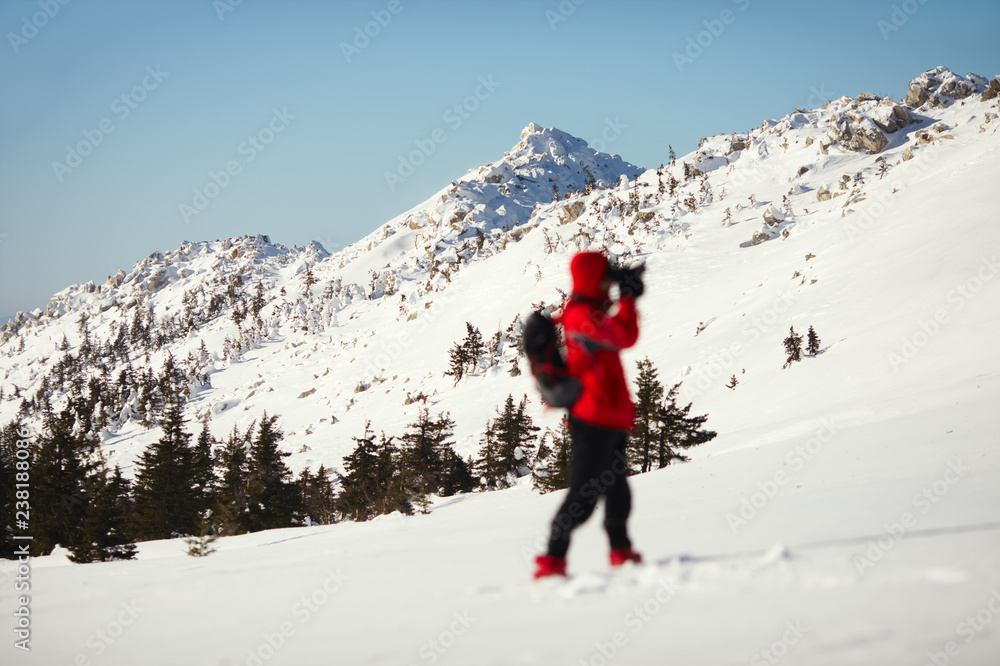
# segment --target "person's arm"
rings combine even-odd
[[[568,322],[567,336],[590,353],[598,349],[617,350],[633,346],[638,338],[638,323],[634,297],[628,296],[619,300],[617,313],[613,316],[598,311],[580,312],[575,321]]]

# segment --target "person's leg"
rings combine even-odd
[[[626,453],[626,432],[610,430],[604,445],[607,456],[604,469],[612,473],[604,478],[612,479],[605,492],[606,502],[604,523],[612,550],[629,549],[631,545],[627,531],[627,521],[631,507],[631,496],[627,480],[628,468]]]
[[[601,491],[596,478],[600,472],[600,448],[602,443],[595,438],[595,432],[599,429],[571,418],[569,422],[572,451],[569,493],[553,520],[548,548],[548,555],[558,558],[565,558],[569,546],[571,532],[592,514]]]

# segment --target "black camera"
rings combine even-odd
[[[645,264],[639,264],[633,267],[621,267],[617,268],[609,267],[608,274],[612,281],[618,284],[620,293],[623,297],[629,295],[637,297],[643,294],[644,287],[642,276],[646,268]]]

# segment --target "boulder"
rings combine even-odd
[[[826,185],[821,186],[817,192],[817,200],[821,202],[829,200],[833,197],[830,190]]]
[[[926,104],[931,108],[943,107],[953,100],[963,99],[978,92],[986,83],[985,79],[973,74],[968,74],[964,77],[960,77],[945,67],[940,66],[926,71],[911,81],[908,87],[905,103],[912,108],[918,108]]]
[[[763,216],[765,223],[769,226],[773,226],[784,220],[785,218],[784,214],[778,209],[772,205],[765,209]]]
[[[585,203],[579,199],[569,204],[562,205],[562,211],[559,217],[560,224],[566,224],[578,218],[583,212],[585,208]]]
[[[1000,75],[991,80],[988,86],[979,99],[982,101],[986,101],[1000,96]]]
[[[902,161],[908,161],[913,159],[913,154],[911,148],[907,147],[904,151],[902,155]]]

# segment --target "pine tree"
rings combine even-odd
[[[375,514],[387,514],[397,511],[405,515],[410,515],[414,512],[412,500],[422,500],[412,494],[408,470],[406,470],[402,451],[395,443],[395,437],[387,437],[382,430],[377,448],[377,456],[374,482],[376,490],[374,506]],[[422,508],[426,508],[426,504],[422,504]]]
[[[472,470],[474,476],[485,489],[492,490],[507,487],[506,485],[501,485],[501,480],[506,480],[506,472],[500,460],[499,445],[493,425],[492,419],[486,427],[478,454],[473,463]]]
[[[268,416],[265,411],[258,425],[258,434],[251,444],[249,452],[250,466],[247,488],[248,527],[251,532],[293,525],[301,509],[300,502],[301,497],[293,481],[292,474],[283,461],[290,453],[282,451],[277,447],[283,436],[276,426],[279,415]]]
[[[235,426],[214,462],[220,472],[215,497],[214,520],[221,535],[233,535],[248,532],[248,504],[249,458],[248,454],[249,442],[255,424],[251,424],[246,433],[242,435]]]
[[[185,431],[180,396],[175,393],[164,395],[166,405],[164,409],[163,434],[159,441],[149,446],[139,457],[135,487],[135,518],[133,529],[138,540],[166,539],[176,535],[188,535],[195,533],[204,499],[201,492],[191,492],[199,483],[199,473],[196,463],[196,452],[190,444],[191,435]]]
[[[303,294],[305,299],[309,299],[311,288],[317,281],[309,265],[307,264],[304,276],[304,290]]]
[[[532,480],[534,488],[545,493],[568,487],[569,483],[569,474],[572,458],[572,449],[567,417],[561,419],[558,431],[546,433],[551,434],[552,448],[540,445],[538,456],[539,463],[535,467]]]
[[[133,559],[137,550],[130,533],[128,522],[131,509],[131,503],[129,495],[129,482],[122,477],[120,468],[116,467],[110,477],[102,467],[94,476],[91,483],[90,495],[93,499],[86,507],[83,531],[80,541],[70,548],[72,561],[79,563]]]
[[[795,362],[801,361],[802,336],[795,333],[794,327],[790,327],[790,333],[788,337],[783,340],[784,349],[787,355],[786,361],[783,368],[788,368]]]
[[[807,334],[807,353],[811,356],[816,356],[820,350],[820,344],[821,342],[812,325],[810,325]]]
[[[301,472],[298,483],[302,497],[303,510],[309,524],[331,524],[337,521],[336,506],[336,496],[333,485],[331,471],[321,464],[314,476],[307,468]]]
[[[727,388],[731,389],[735,389],[735,388],[739,383],[735,374],[734,374],[726,385]]]
[[[0,431],[0,559],[16,559],[15,548],[17,544],[13,538],[15,531],[24,533],[16,528],[18,519],[23,517],[16,513],[18,500],[16,483],[30,483],[34,457],[35,453],[30,446],[31,440],[21,436],[26,432],[20,422],[12,421]],[[18,450],[23,452],[19,457]]]
[[[46,416],[45,431],[40,435],[34,448],[30,476],[32,486],[30,522],[32,533],[31,552],[35,556],[49,554],[57,544],[69,548],[77,545],[82,538],[87,504],[92,500],[88,479],[98,465],[90,459],[90,448],[77,432],[73,415],[66,409],[57,416],[50,414]]]
[[[657,446],[657,461],[660,468],[669,465],[673,459],[687,460],[675,451],[674,446],[686,449],[714,439],[718,433],[701,428],[708,419],[707,415],[692,417],[688,416],[692,407],[692,402],[682,408],[677,405],[676,399],[682,382],[678,382],[667,391],[659,417],[660,425]]]
[[[461,493],[472,492],[476,487],[476,481],[472,474],[472,464],[471,459],[463,459],[455,452],[453,448],[449,447],[444,452],[441,463],[441,469],[439,477],[439,492],[442,497],[446,497]]]
[[[455,425],[448,413],[441,414],[435,419],[431,419],[428,408],[420,408],[417,421],[408,425],[409,430],[401,437],[402,444],[403,462],[410,491],[416,497],[425,497],[431,494],[438,494],[441,490],[441,476],[445,454],[451,447],[450,439]]]
[[[540,428],[534,425],[532,420],[526,413],[527,398],[526,394],[516,408],[512,397],[509,393],[502,412],[498,411],[498,417],[488,426],[485,440],[481,449],[479,459],[475,465],[476,472],[490,489],[510,487],[517,478],[530,472],[532,454],[534,450],[534,442]]]
[[[655,448],[658,437],[658,412],[664,396],[664,388],[658,379],[657,371],[648,357],[637,362],[635,422],[628,438],[629,463],[633,470],[643,473],[652,469],[655,455]]]
[[[466,322],[467,333],[462,345],[464,350],[468,365],[470,374],[475,372],[481,359],[485,352],[485,347],[481,333],[479,329]]]
[[[212,513],[210,509],[204,512],[199,518],[197,530],[195,534],[189,537],[184,540],[188,547],[186,552],[189,556],[196,557],[206,557],[217,550],[215,543],[219,537],[216,523],[212,518]]]
[[[668,164],[671,166],[675,165],[676,159],[675,152],[672,145],[668,144]]]
[[[453,377],[456,385],[461,380],[464,375],[466,365],[468,365],[468,358],[464,346],[460,343],[456,342],[449,352],[449,369],[444,375]]]
[[[370,429],[370,421],[366,421],[364,434],[359,438],[353,438],[357,445],[353,452],[344,458],[345,473],[341,480],[342,490],[337,500],[338,510],[345,518],[357,521],[366,521],[378,515],[399,511],[405,514],[411,514],[413,510],[407,490],[406,476],[401,468],[401,454],[392,437],[387,437],[382,433],[380,442],[376,445],[374,434]]]

